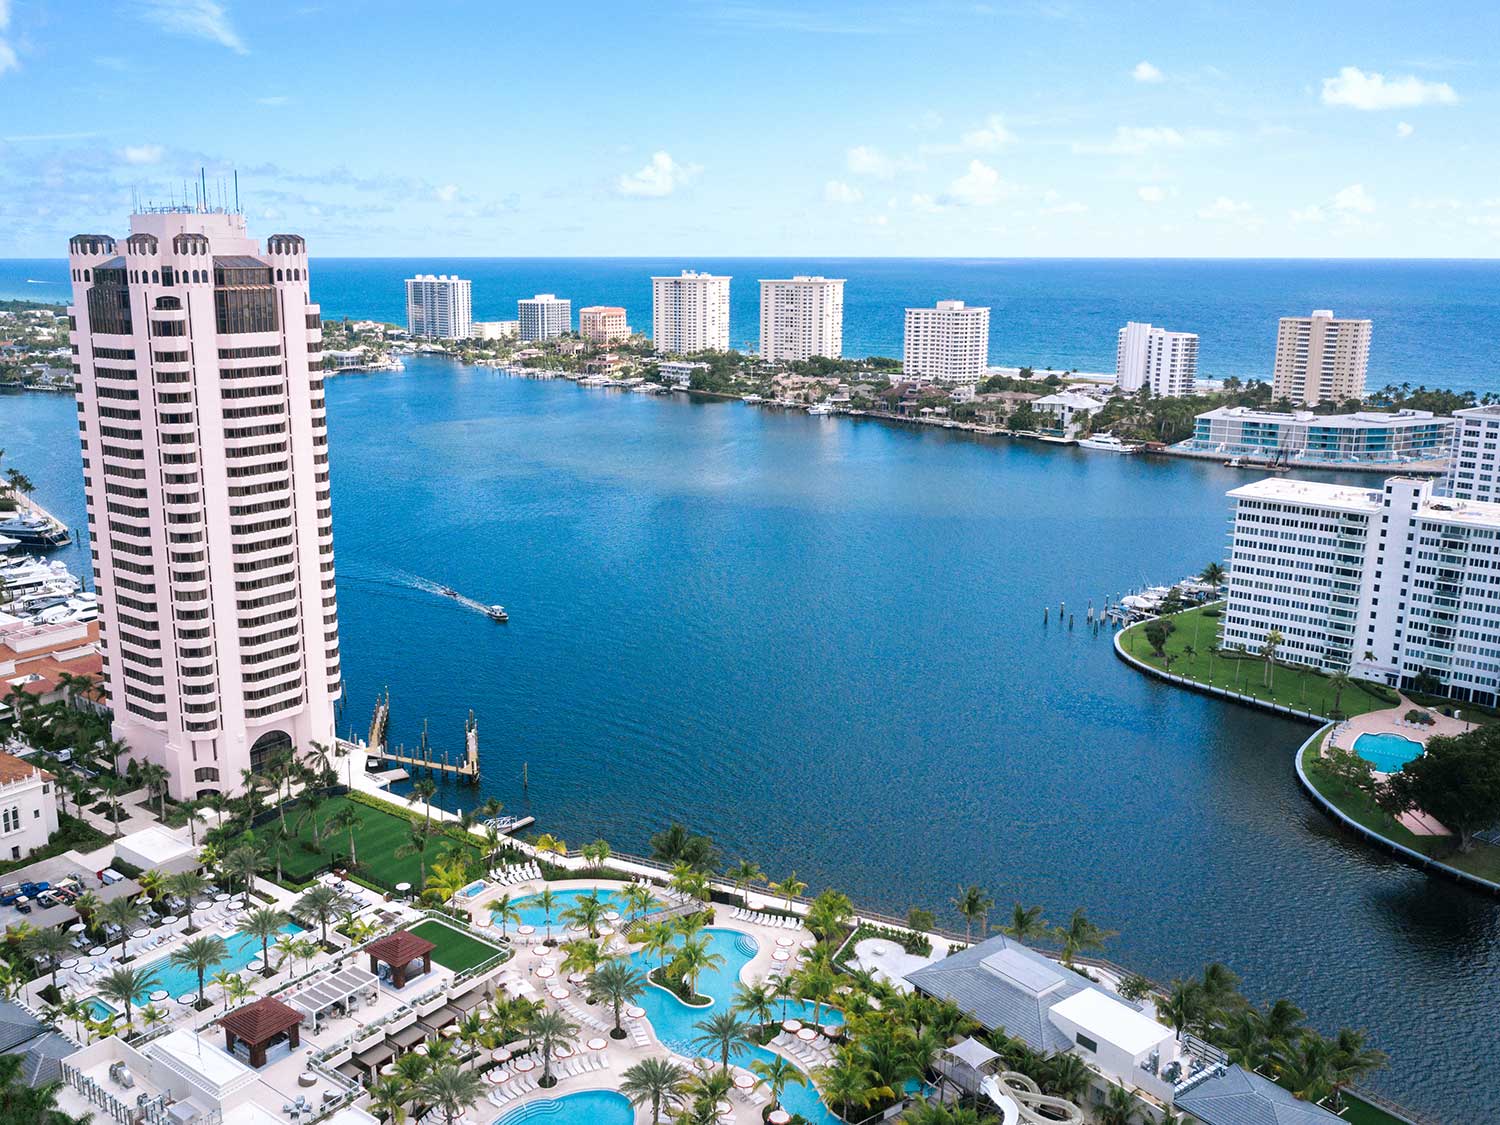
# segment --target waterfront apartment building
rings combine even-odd
[[[728,351],[730,346],[730,277],[685,270],[679,276],[652,276],[653,308],[652,340],[657,352],[665,354],[690,354],[703,351]]]
[[[334,741],[335,703],[341,688],[320,312],[309,298],[308,253],[300,235],[271,235],[263,250],[249,237],[241,214],[185,209],[131,215],[128,239],[83,234],[70,239],[73,342],[88,524],[99,600],[103,671],[113,710],[113,732],[138,758],[167,767],[173,797],[237,792],[245,769],[261,770],[275,753]]]
[[[604,346],[628,339],[632,333],[627,321],[625,308],[616,306],[588,306],[579,310],[579,334],[587,341]]]
[[[472,332],[471,282],[453,275],[417,275],[406,280],[407,308],[407,325],[409,334],[417,339],[460,340],[469,338]]]
[[[907,377],[923,377],[952,386],[976,386],[983,377],[988,363],[989,307],[969,307],[961,300],[940,300],[931,308],[906,308],[902,370]]]
[[[519,335],[519,322],[515,320],[502,320],[500,321],[474,321],[471,326],[471,338],[483,341],[517,339]]]
[[[1455,434],[1456,419],[1413,410],[1390,412],[1362,411],[1345,415],[1319,415],[1309,411],[1280,412],[1233,406],[1217,408],[1197,415],[1192,437],[1172,447],[1176,451],[1193,454],[1306,464],[1356,466],[1361,465],[1442,467],[1447,465]]]
[[[1156,397],[1179,397],[1194,394],[1197,368],[1198,336],[1194,333],[1170,331],[1147,323],[1130,322],[1118,331],[1117,344],[1116,385],[1122,391],[1133,394],[1145,386]]]
[[[568,334],[571,330],[571,300],[561,299],[549,293],[518,301],[518,331],[520,341],[532,341],[548,339]]]
[[[1456,498],[1500,503],[1500,404],[1492,404],[1455,411],[1456,430],[1450,469],[1446,483],[1446,493]]]
[[[1222,616],[1222,644],[1260,652],[1273,629],[1282,635],[1277,660],[1342,671],[1409,690],[1421,682],[1457,699],[1492,705],[1500,698],[1500,505],[1436,496],[1432,480],[1398,476],[1387,479],[1379,489],[1271,478],[1230,491],[1235,507],[1227,599]]]
[[[760,353],[762,358],[771,361],[797,361],[817,356],[838,359],[842,354],[843,295],[845,280],[817,276],[800,275],[787,279],[760,280]]]
[[[1367,319],[1337,319],[1331,310],[1315,310],[1310,316],[1280,318],[1273,371],[1273,394],[1275,398],[1311,407],[1323,402],[1341,403],[1363,398],[1373,323]]]

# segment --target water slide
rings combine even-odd
[[[1018,1072],[1002,1072],[998,1075],[986,1077],[981,1084],[981,1090],[999,1109],[1002,1125],[1082,1125],[1084,1118],[1082,1111],[1073,1103],[1062,1098],[1043,1094],[1032,1079]]]

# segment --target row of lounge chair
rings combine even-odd
[[[738,919],[769,927],[791,929],[801,929],[803,925],[802,920],[738,908],[731,908],[731,915]]]
[[[502,885],[513,885],[541,878],[541,872],[539,866],[534,862],[528,862],[520,864],[499,867],[494,874],[494,881]]]

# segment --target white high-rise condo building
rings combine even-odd
[[[552,294],[537,294],[532,298],[518,300],[519,339],[523,341],[536,341],[565,335],[571,331],[571,300],[561,299]]]
[[[1500,503],[1500,403],[1455,411],[1455,418],[1457,426],[1446,487],[1447,494],[1456,498]]]
[[[1340,403],[1363,398],[1373,322],[1367,319],[1337,319],[1331,310],[1316,310],[1308,317],[1286,317],[1279,321],[1273,376],[1273,396],[1310,407],[1326,401]]]
[[[984,376],[988,361],[989,323],[990,310],[986,307],[970,307],[960,300],[942,300],[931,308],[909,308],[905,309],[904,372],[907,377],[923,377],[954,386],[975,386]]]
[[[248,236],[242,214],[165,209],[131,216],[131,233],[122,246],[106,235],[80,235],[69,240],[77,401],[105,676],[114,714],[114,735],[145,760],[166,766],[174,797],[239,791],[243,769],[262,769],[272,754],[334,741],[334,704],[341,690],[320,314],[309,298],[307,249],[300,235],[272,235],[263,250]]]
[[[1259,653],[1273,629],[1281,635],[1276,659],[1350,673],[1403,688],[1435,690],[1457,699],[1493,705],[1500,692],[1500,504],[1437,497],[1430,479],[1391,477],[1378,489],[1271,478],[1229,492],[1236,503],[1227,600],[1222,617],[1222,644]]]
[[[1133,393],[1147,386],[1156,397],[1179,397],[1193,394],[1197,370],[1198,336],[1194,333],[1170,331],[1147,323],[1130,322],[1118,331],[1117,346],[1116,384],[1122,391]]]
[[[417,275],[406,280],[408,332],[415,337],[427,339],[458,340],[471,338],[472,330],[471,281],[453,276]]]
[[[760,354],[763,359],[774,361],[804,360],[816,356],[839,359],[842,353],[843,292],[846,280],[800,275],[787,279],[760,280]]]
[[[657,352],[668,354],[690,354],[703,351],[728,351],[730,346],[730,316],[729,293],[731,277],[684,270],[679,276],[652,276],[653,308],[653,343]]]

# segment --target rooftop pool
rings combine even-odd
[[[1362,733],[1355,739],[1354,749],[1357,755],[1371,764],[1376,771],[1383,773],[1398,773],[1404,765],[1423,754],[1423,745],[1398,734],[1390,733]]]
[[[635,1113],[628,1099],[619,1093],[608,1090],[590,1090],[566,1095],[556,1098],[533,1101],[500,1117],[493,1125],[615,1125],[634,1125]]]
[[[622,897],[609,888],[571,888],[553,891],[553,904],[550,914],[550,929],[555,932],[564,929],[568,923],[561,920],[564,913],[574,907],[579,900],[596,893],[608,911],[615,911],[625,916],[628,908]],[[549,927],[549,915],[540,904],[540,895],[528,895],[513,902],[520,916],[520,924],[533,926],[536,930],[545,932]],[[500,926],[499,918],[494,918],[494,925]]]
[[[155,981],[134,999],[138,1003],[144,1003],[151,992],[164,988],[172,998],[198,993],[197,970],[171,964],[170,954],[141,966]],[[261,955],[261,941],[247,934],[231,934],[223,937],[227,950],[226,956],[207,969],[204,974],[205,992],[213,978],[220,970],[235,973],[242,971]],[[281,928],[283,934],[299,934],[303,929],[293,922]]]

